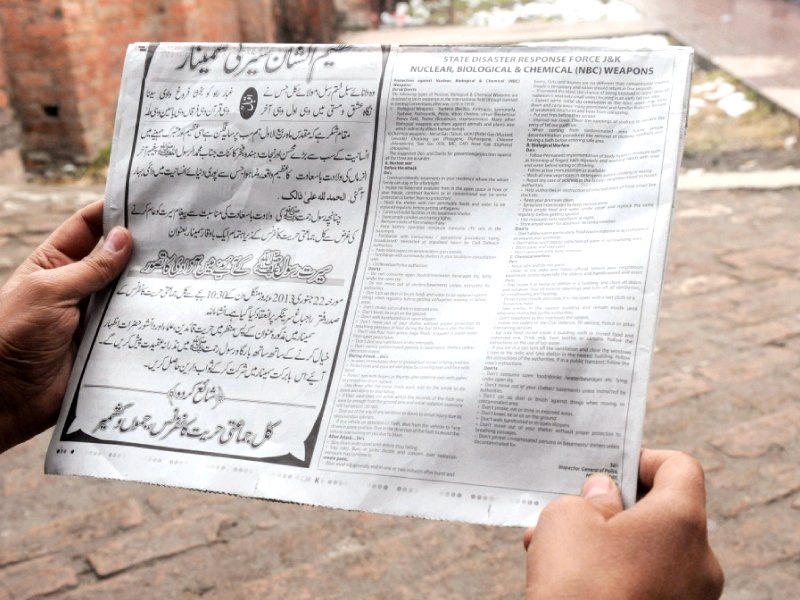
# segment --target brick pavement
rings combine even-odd
[[[517,598],[522,594],[524,571],[521,531],[380,516],[275,503],[137,484],[41,475],[46,434],[7,452],[0,460],[0,600],[41,597],[73,599],[210,598]],[[647,445],[687,450],[699,457],[707,470],[712,540],[727,573],[726,600],[795,598],[800,574],[800,381],[800,189],[681,192],[677,201],[645,430]],[[0,280],[52,227],[75,208],[99,196],[100,190],[75,187],[0,186]]]

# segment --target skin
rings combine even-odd
[[[83,302],[91,293],[101,290],[121,273],[130,257],[133,245],[130,233],[122,227],[113,229],[102,246],[96,247],[102,235],[102,200],[77,212],[48,237],[14,273],[0,291],[0,453],[53,425],[57,417],[79,341]]]
[[[724,579],[722,570],[708,543],[703,470],[696,460],[683,453],[664,450],[642,450],[640,465],[640,488],[647,491],[633,507],[623,511],[621,495],[613,481],[605,475],[594,475],[586,480],[580,497],[563,497],[549,504],[542,513],[536,527],[525,532],[524,543],[528,553],[526,599],[630,599],[667,600],[717,599],[721,595]]]

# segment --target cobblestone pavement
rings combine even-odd
[[[69,477],[42,476],[46,434],[0,456],[0,600],[39,597],[72,599],[213,598],[520,598],[524,579],[521,530],[462,525],[313,508],[151,486]],[[677,202],[645,431],[646,445],[687,450],[699,457],[707,470],[712,540],[728,576],[725,599],[796,598],[800,571],[800,371],[800,189],[764,191],[681,192]],[[71,187],[0,187],[0,281],[59,222],[75,208],[100,196],[100,190]]]

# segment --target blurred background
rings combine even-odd
[[[800,119],[800,3],[794,0],[687,0],[671,3],[646,0],[544,0],[523,2],[475,0],[0,0],[0,284],[43,238],[75,209],[102,196],[125,46],[134,41],[334,42],[380,44],[509,44],[590,39],[631,47],[685,44],[697,52],[688,134],[681,172],[645,426],[645,445],[686,450],[699,458],[707,472],[711,539],[727,574],[726,599],[796,599],[800,573]],[[45,434],[0,456],[0,600],[38,598],[520,598],[525,581],[521,531],[360,514],[125,483],[41,475],[47,438]]]

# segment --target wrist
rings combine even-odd
[[[545,577],[533,579],[526,588],[526,600],[585,600],[589,598],[593,600],[640,600],[644,598],[655,600],[662,597],[647,589],[651,586],[640,580],[639,575],[631,568],[620,568],[612,564],[606,565],[575,559],[576,571],[569,569],[554,570]]]

